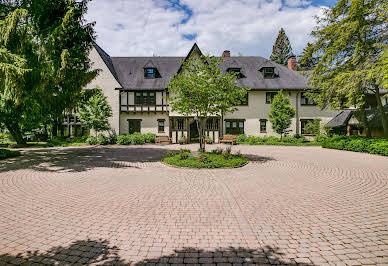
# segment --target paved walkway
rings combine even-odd
[[[22,157],[0,162],[0,265],[29,263],[48,264],[70,264],[74,263],[116,265],[153,263],[198,264],[215,264],[226,265],[244,263],[261,264],[349,265],[388,264],[388,158],[365,154],[322,149],[317,147],[234,146],[232,150],[248,155],[252,161],[244,168],[225,170],[194,170],[170,168],[159,162],[168,149],[180,149],[179,145],[157,146],[40,149],[26,151]],[[186,146],[195,150],[199,147],[195,146]]]

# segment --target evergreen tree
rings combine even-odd
[[[309,42],[308,42],[306,47],[303,50],[303,52],[301,56],[298,61],[298,69],[303,70],[311,70],[316,66],[317,62],[317,57],[316,59],[313,55],[313,45]]]
[[[292,54],[292,48],[289,40],[283,28],[281,28],[279,32],[276,40],[272,50],[272,54],[269,59],[279,64],[286,65],[287,65],[288,61],[288,59]]]
[[[282,89],[279,93],[274,96],[269,114],[270,121],[273,129],[276,133],[280,134],[282,138],[288,128],[291,126],[292,120],[296,113],[295,109],[290,105],[290,100],[283,95]]]
[[[341,0],[333,8],[326,10],[323,16],[317,19],[318,27],[311,33],[315,40],[306,54],[306,58],[317,57],[317,63],[311,76],[310,81],[311,87],[319,92],[318,103],[322,109],[329,105],[333,108],[340,109],[346,106],[355,106],[360,109],[362,122],[366,130],[368,136],[371,136],[366,115],[366,94],[371,93],[375,94],[378,109],[380,113],[381,123],[384,129],[384,135],[388,138],[388,115],[384,111],[381,99],[380,90],[383,85],[385,64],[382,58],[384,49],[387,44],[387,31],[388,25],[387,2],[383,0]]]
[[[92,91],[92,94],[89,98],[90,92],[85,90],[83,93],[85,97],[79,104],[79,111],[78,115],[80,120],[91,129],[95,131],[97,138],[98,132],[105,131],[110,129],[109,119],[112,115],[112,111],[111,107],[108,102],[106,97],[100,88],[97,88]]]

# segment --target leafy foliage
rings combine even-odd
[[[274,96],[271,106],[271,109],[269,113],[269,119],[272,125],[273,130],[277,133],[281,135],[282,138],[285,133],[287,128],[288,129],[292,123],[292,119],[295,115],[295,110],[290,104],[290,100],[286,97],[283,96],[283,91],[281,90],[278,94]]]
[[[13,151],[5,149],[0,149],[0,160],[3,160],[4,159],[16,157],[21,155],[22,154],[18,151]]]
[[[321,125],[320,127],[321,120],[319,119],[315,119],[312,121],[307,123],[305,126],[304,130],[305,134],[316,135],[320,135],[321,133]]]
[[[242,88],[237,85],[237,73],[222,73],[219,65],[222,60],[214,57],[202,55],[198,58],[192,55],[182,65],[182,71],[174,75],[169,84],[167,89],[171,92],[170,102],[171,110],[187,116],[194,116],[196,119],[199,133],[200,143],[200,148],[203,152],[205,148],[204,133],[206,122],[208,116],[218,116],[228,112],[232,112],[236,110],[235,106],[241,103],[245,96],[249,88]]]
[[[381,155],[388,156],[388,139],[375,139],[357,136],[351,136],[349,137],[343,136],[338,137],[330,138],[322,142],[322,147],[326,148],[344,150],[359,152],[364,152],[368,153]]]
[[[117,144],[122,145],[131,145],[129,144],[138,145],[142,145],[146,143],[155,143],[155,137],[156,135],[152,133],[141,134],[139,133],[133,133],[135,134],[127,135],[121,135],[117,137]]]
[[[108,102],[106,97],[100,88],[93,89],[93,94],[90,98],[82,100],[79,106],[79,118],[88,128],[93,129],[96,133],[97,137],[98,132],[105,131],[110,129],[109,120],[108,120],[112,115],[112,110]]]
[[[277,38],[273,47],[271,57],[270,55],[270,60],[271,60],[279,64],[286,65],[287,65],[288,61],[288,59],[292,54],[292,48],[289,40],[283,28],[281,28],[278,34]]]

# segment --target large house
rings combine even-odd
[[[197,56],[202,53],[196,43],[195,44],[185,57],[111,57],[99,46],[95,45],[90,55],[93,67],[100,70],[99,76],[87,87],[92,88],[99,86],[107,97],[114,113],[110,120],[111,128],[119,134],[128,134],[136,132],[147,133],[154,133],[160,135],[168,135],[175,144],[182,135],[186,136],[189,142],[194,141],[199,137],[194,117],[187,117],[171,111],[169,106],[167,85],[174,74],[178,72],[184,60],[192,56]],[[273,96],[282,89],[297,112],[290,128],[290,134],[305,134],[304,128],[307,123],[315,119],[320,119],[323,126],[339,113],[328,110],[320,110],[311,98],[306,97],[307,79],[296,70],[296,58],[290,57],[287,67],[275,63],[262,57],[231,56],[230,51],[224,51],[222,55],[223,61],[219,66],[224,72],[235,71],[240,72],[239,86],[251,88],[243,105],[238,106],[238,110],[233,113],[228,113],[221,117],[213,117],[207,121],[206,134],[216,142],[225,134],[243,134],[257,136],[268,136],[277,135],[272,129],[268,116]],[[69,130],[72,125],[70,120],[68,124]],[[77,119],[73,119],[76,126]]]

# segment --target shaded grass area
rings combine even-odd
[[[13,151],[6,149],[0,149],[0,160],[3,160],[4,159],[16,157],[21,155],[22,154],[18,151]]]
[[[239,155],[228,154],[228,155],[216,153],[209,152],[198,155],[197,156],[193,155],[189,152],[182,153],[170,154],[165,157],[162,161],[167,164],[180,167],[191,168],[209,168],[207,169],[216,168],[231,168],[242,167],[249,161],[245,158]]]

